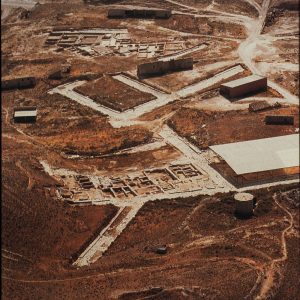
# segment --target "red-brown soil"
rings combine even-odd
[[[167,123],[180,135],[186,138],[201,148],[204,149],[211,145],[222,144],[241,141],[278,136],[295,133],[295,129],[299,127],[299,109],[295,106],[291,106],[258,113],[251,113],[247,110],[241,111],[219,112],[210,112],[187,108],[180,109]],[[280,125],[265,125],[264,121],[265,115],[278,115],[276,114],[289,115],[293,115],[295,119],[295,122],[293,126]]]
[[[182,76],[178,73],[162,77],[160,84],[174,90],[192,82],[213,76],[221,68],[241,63],[237,50],[241,41],[247,37],[245,27],[238,23],[228,23],[234,16],[210,18],[210,14],[217,15],[218,11],[208,12],[202,10],[213,1],[177,0],[186,5],[195,6],[202,17],[192,17],[193,10],[161,0],[110,1],[116,4],[131,4],[135,6],[170,8],[187,14],[175,14],[169,20],[107,19],[107,8],[102,3],[94,4],[79,0],[69,1],[57,0],[38,5],[29,13],[22,9],[12,10],[12,14],[2,22],[2,76],[36,76],[39,82],[35,88],[2,93],[2,269],[2,299],[79,299],[173,299],[218,299],[231,300],[248,298],[254,300],[264,282],[266,272],[274,260],[274,277],[267,283],[271,288],[270,299],[297,299],[299,270],[299,211],[296,198],[299,193],[298,184],[248,191],[256,195],[257,205],[252,218],[241,220],[234,215],[233,193],[147,202],[104,255],[93,265],[76,269],[71,262],[116,213],[117,209],[114,205],[90,206],[73,206],[55,198],[55,190],[59,183],[43,171],[40,161],[47,161],[51,166],[79,172],[101,173],[107,176],[119,176],[153,167],[162,167],[183,155],[169,145],[153,150],[137,153],[114,155],[118,150],[149,142],[155,137],[166,120],[170,118],[169,124],[182,136],[187,138],[202,149],[214,144],[240,141],[294,133],[299,126],[299,107],[293,106],[260,113],[250,113],[246,110],[225,112],[205,111],[186,107],[196,101],[218,96],[218,85],[210,87],[206,92],[160,107],[140,117],[145,123],[140,126],[113,128],[106,116],[60,95],[47,93],[53,87],[80,79],[95,80],[103,76],[94,92],[117,97],[119,110],[141,103],[148,98],[127,87],[126,98],[123,94],[123,86],[113,81],[106,73],[135,72],[138,63],[145,62],[135,56],[125,57],[115,55],[99,57],[84,56],[69,49],[58,52],[55,46],[45,46],[45,41],[53,28],[127,28],[131,39],[137,42],[180,41],[188,48],[207,41],[208,47],[192,55],[199,76]],[[270,78],[293,93],[298,94],[296,72],[288,71],[291,63],[298,63],[298,53],[296,11],[288,11],[281,5],[291,1],[272,1],[278,12],[265,28],[266,37],[274,33],[274,54],[269,57],[281,63],[288,62],[286,68],[275,73]],[[244,1],[216,1],[213,10],[251,17],[254,23],[258,13]],[[15,124],[12,119],[14,106],[34,106],[38,108],[37,122],[31,125]],[[266,126],[263,121],[265,114],[282,114],[295,115],[295,126]],[[65,64],[71,65],[70,73],[60,80],[48,80],[49,73]],[[297,193],[291,193],[293,202],[286,197],[278,197],[277,204],[274,199],[274,191],[282,195],[298,189]],[[167,245],[167,253],[163,255],[155,254],[155,247]],[[71,160],[62,152],[85,155]],[[260,97],[279,97],[273,91],[269,90]],[[283,256],[287,239],[287,259]],[[207,65],[220,62],[215,68]]]
[[[215,2],[216,6],[217,4],[216,9],[221,10],[223,10],[226,5],[226,11],[230,13],[236,13],[253,17],[258,17],[258,11],[255,9],[256,8],[246,1],[231,0],[229,4],[228,1],[224,0],[216,0]]]
[[[274,79],[275,83],[276,82],[285,88],[289,90],[295,95],[299,96],[299,74],[298,72],[288,71],[283,71],[281,72],[270,76],[270,78]]]
[[[291,299],[296,299],[299,295],[299,286],[294,282],[295,278],[299,278],[300,274],[300,264],[298,259],[300,255],[299,250],[299,238],[295,237],[289,237],[287,240],[287,247],[289,255],[287,262],[283,270],[283,281],[281,286],[278,290],[278,292],[273,298],[274,300],[278,300],[282,299],[288,295]]]
[[[221,68],[216,68],[212,71],[205,71],[205,69],[202,69],[202,63],[201,61],[194,64],[194,70],[192,75],[190,71],[176,72],[167,74],[163,76],[154,77],[150,79],[142,80],[145,82],[161,88],[169,92],[174,92],[179,90],[185,87],[196,83],[214,76],[214,75],[222,72],[235,66],[237,64],[229,64],[225,67]],[[237,79],[242,77],[247,76],[251,73],[249,70],[244,70],[246,71],[240,73],[223,81],[227,81]],[[208,89],[212,89],[221,84],[219,83],[212,86]],[[199,56],[199,52],[192,55],[195,60],[195,57]]]
[[[2,220],[2,234],[3,240],[2,245],[3,249],[20,254],[32,262],[26,276],[55,273],[60,269],[69,265],[69,259],[95,232],[105,226],[116,212],[116,208],[112,206],[101,206],[73,207],[51,197],[50,192],[58,183],[45,173],[36,158],[40,154],[34,146],[32,151],[28,144],[5,138],[3,151],[2,204],[2,212],[5,216]],[[8,265],[4,264],[9,275],[22,274],[18,268],[11,269],[8,261]]]
[[[39,137],[38,140],[44,144],[50,146],[54,149],[70,154],[91,155],[97,155],[104,154],[127,148],[133,147],[142,144],[149,142],[151,140],[152,134],[141,126],[132,126],[125,128],[113,129],[109,124],[95,121],[81,119],[79,124],[74,129],[70,129],[67,134],[63,133],[50,136]],[[94,129],[91,130],[91,125]]]
[[[114,79],[109,76],[105,76],[93,82],[89,82],[74,89],[76,91],[91,98],[96,102],[100,104],[121,112],[130,109],[154,99],[156,98],[153,95],[141,92],[125,84]]]
[[[20,300],[20,291],[26,291],[26,295],[32,299],[58,297],[62,299],[77,299],[79,295],[91,299],[96,299],[100,297],[104,299],[135,299],[139,296],[152,294],[154,299],[164,299],[168,297],[172,299],[181,299],[182,293],[189,293],[193,299],[201,296],[229,299],[240,299],[246,297],[253,286],[262,267],[273,259],[281,257],[281,242],[280,235],[287,225],[284,219],[285,213],[272,199],[273,191],[294,189],[296,186],[283,186],[270,189],[264,189],[253,192],[258,202],[254,217],[245,220],[237,219],[234,215],[234,203],[232,199],[233,194],[218,195],[211,197],[204,196],[188,199],[149,202],[142,209],[124,232],[98,262],[86,270],[72,271],[73,276],[68,279],[64,275],[59,282],[44,278],[45,282],[13,282],[9,280],[5,280],[4,296],[8,294]],[[296,292],[295,286],[290,285],[288,278],[280,282],[275,291],[279,298],[290,286],[292,294]],[[281,272],[295,276],[297,272],[297,264],[291,263],[288,270],[280,267]],[[152,250],[161,245],[167,245],[168,251],[166,255],[158,255]],[[288,250],[292,251],[299,237],[288,239]],[[228,288],[233,281],[239,285],[239,289]],[[287,206],[293,214],[297,214],[296,209]],[[154,291],[152,287],[161,287],[160,292]],[[282,203],[286,207],[287,203]]]
[[[108,122],[106,117],[96,111],[84,106],[79,105],[74,101],[56,94],[50,95],[45,93],[47,86],[43,83],[39,83],[35,90],[29,90],[15,91],[2,93],[2,98],[8,105],[6,109],[8,114],[8,120],[9,124],[13,124],[12,116],[14,106],[21,106],[38,105],[38,115],[37,122],[33,124],[21,124],[16,126],[31,136],[35,136],[37,141],[56,150],[76,154],[97,155],[110,152],[148,142],[153,134],[143,127],[139,126],[133,126],[126,128],[120,128],[114,129]],[[39,97],[38,102],[35,98]]]
[[[193,16],[179,15],[173,15],[170,19],[166,20],[159,20],[155,22],[161,26],[169,29],[192,33],[197,34],[209,35],[226,37],[245,38],[245,32],[243,26],[237,24],[229,23],[222,22],[210,19],[205,17],[197,18]]]

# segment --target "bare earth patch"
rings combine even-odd
[[[98,103],[105,106],[121,112],[135,107],[139,105],[155,99],[154,95],[147,94],[130,87],[127,85],[114,79],[109,76],[105,76],[94,82],[89,82],[83,85],[76,88],[75,91],[80,93],[89,97]]]

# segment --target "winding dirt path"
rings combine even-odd
[[[38,284],[53,283],[68,282],[73,281],[90,279],[99,277],[104,279],[108,276],[116,276],[120,275],[124,276],[126,273],[139,272],[143,272],[149,270],[149,272],[153,272],[157,271],[161,272],[166,271],[177,268],[182,268],[195,266],[195,260],[188,263],[185,261],[182,262],[175,265],[173,264],[169,264],[163,267],[159,264],[154,266],[147,266],[135,268],[128,268],[124,269],[122,268],[115,271],[111,271],[100,273],[81,276],[57,279],[40,279],[42,280],[29,279],[31,280],[14,278],[4,275],[2,277],[3,279],[13,281],[24,283],[40,283]],[[215,256],[207,258],[207,257],[203,258],[204,261],[210,261],[214,262],[223,261],[237,261],[255,269],[259,267],[255,261],[251,259],[246,259],[238,257],[221,257]]]
[[[278,285],[275,281],[275,277],[276,273],[281,277],[280,268],[278,264],[287,260],[288,256],[287,245],[286,240],[286,236],[290,229],[293,228],[294,224],[294,218],[292,214],[281,204],[279,203],[277,198],[277,194],[276,193],[273,197],[273,198],[277,206],[282,210],[283,210],[288,217],[288,226],[282,231],[281,236],[281,244],[282,256],[276,259],[273,259],[267,268],[265,272],[264,280],[263,281],[259,292],[256,298],[254,299],[259,300],[269,299],[267,298],[271,295],[271,290]]]
[[[19,159],[15,164],[19,169],[25,173],[28,178],[28,183],[27,190],[29,190],[30,191],[33,187],[35,183],[35,181],[28,170],[22,166],[21,162]]]
[[[249,21],[251,22],[245,20],[245,25],[248,31],[248,37],[245,41],[241,43],[238,49],[238,53],[240,57],[246,66],[250,69],[252,73],[263,75],[265,75],[255,64],[253,61],[255,54],[256,48],[260,41],[265,38],[261,33],[264,27],[265,21],[268,11],[270,4],[270,0],[265,0],[262,5],[259,15],[258,21]],[[282,94],[286,102],[293,104],[299,104],[299,98],[291,93],[286,89],[269,79],[268,80],[268,85],[275,90],[281,94]]]

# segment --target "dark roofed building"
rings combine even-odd
[[[294,116],[286,115],[268,115],[265,117],[265,121],[266,125],[294,125]]]
[[[108,12],[107,16],[110,18],[151,18],[166,19],[171,17],[172,13],[170,10],[156,9],[119,9],[115,8],[117,9],[109,9]]]

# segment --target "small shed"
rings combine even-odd
[[[35,107],[22,107],[18,108],[15,108],[14,111],[14,122],[17,123],[32,123],[36,122],[37,116],[37,108]]]
[[[294,116],[288,115],[268,115],[265,117],[265,121],[266,125],[294,125]]]
[[[160,246],[156,248],[155,251],[157,254],[161,254],[162,255],[167,253],[167,247],[165,246]]]
[[[108,18],[144,18],[142,19],[149,18],[166,19],[170,18],[172,14],[171,10],[157,9],[150,9],[146,8],[126,9],[113,8],[108,10],[107,14]]]

